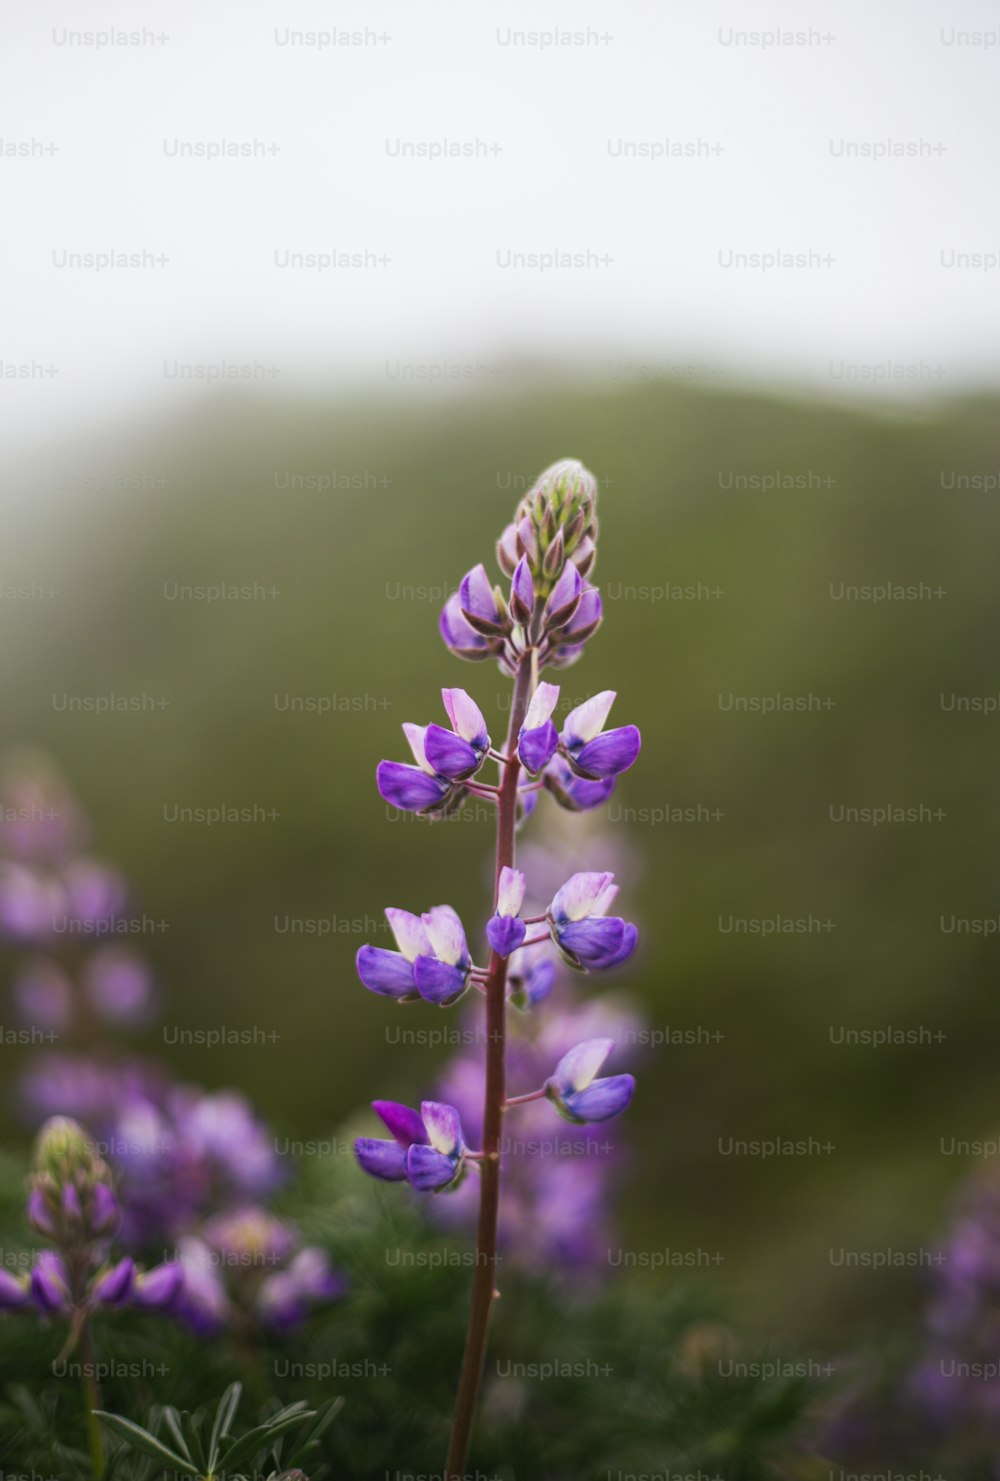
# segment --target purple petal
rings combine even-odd
[[[569,1095],[564,1098],[566,1105],[573,1115],[586,1122],[597,1122],[606,1120],[622,1112],[632,1100],[635,1087],[634,1077],[630,1074],[623,1074],[596,1081],[584,1090]]]
[[[480,563],[467,573],[460,584],[459,593],[460,609],[466,620],[475,619],[499,632],[502,631],[502,622],[493,588],[485,568]]]
[[[440,778],[431,776],[417,766],[389,761],[381,761],[377,769],[377,783],[380,794],[387,803],[405,811],[420,812],[437,806],[448,792],[449,784]]]
[[[455,655],[472,660],[488,657],[490,650],[486,639],[471,627],[462,614],[459,595],[455,593],[448,600],[440,615],[439,628],[444,642]]]
[[[30,1294],[26,1285],[8,1272],[0,1267],[0,1310],[14,1310],[25,1306],[30,1300]]]
[[[425,751],[428,762],[435,772],[454,781],[470,776],[482,763],[482,753],[474,748],[470,743],[451,731],[432,723],[427,728],[425,736]]]
[[[177,1261],[168,1261],[155,1266],[150,1270],[137,1275],[132,1299],[133,1305],[139,1308],[161,1310],[169,1306],[178,1294],[183,1282],[183,1269]]]
[[[640,732],[636,726],[629,725],[605,732],[586,744],[578,751],[570,756],[570,766],[588,779],[600,779],[616,776],[630,767],[638,756],[641,746]]]
[[[447,1005],[461,995],[465,990],[467,979],[466,971],[454,965],[441,961],[434,957],[422,956],[417,958],[413,966],[414,982],[419,993],[427,1001],[439,1006]]]
[[[555,757],[544,776],[545,787],[555,798],[560,805],[572,811],[586,811],[603,805],[614,790],[615,778],[609,778],[599,781],[589,781],[575,775],[561,757]]]
[[[362,1169],[372,1176],[385,1181],[404,1181],[407,1175],[406,1164],[407,1150],[396,1142],[369,1138],[357,1138],[354,1145],[355,1155]]]
[[[107,1305],[120,1305],[127,1301],[131,1294],[135,1275],[134,1265],[131,1259],[126,1257],[104,1274],[95,1284],[92,1293],[95,1300]]]
[[[497,914],[487,923],[486,932],[490,946],[501,956],[507,956],[521,945],[525,938],[526,928],[524,921],[519,918]]]
[[[356,964],[358,974],[363,984],[371,991],[387,997],[400,998],[413,993],[415,989],[413,966],[401,953],[366,945],[357,951]]]
[[[65,1267],[60,1257],[52,1251],[45,1251],[39,1254],[31,1272],[30,1287],[32,1297],[43,1314],[53,1314],[62,1311],[68,1305],[68,1278]]]
[[[413,1146],[406,1155],[406,1174],[413,1187],[420,1191],[435,1191],[446,1186],[454,1180],[457,1169],[452,1159],[430,1147],[422,1146]]]
[[[534,584],[527,556],[522,556],[516,567],[512,581],[510,605],[516,621],[522,626],[526,626],[532,616],[535,600]]]
[[[563,626],[572,618],[578,607],[582,585],[580,573],[576,565],[568,560],[548,599],[545,612],[545,622],[547,627],[554,628]]]
[[[583,966],[596,970],[605,966],[619,951],[624,940],[625,923],[621,918],[613,917],[609,918],[591,917],[583,921],[571,922],[557,929],[558,944]]]
[[[373,1107],[395,1140],[401,1147],[406,1148],[413,1144],[425,1144],[428,1140],[426,1129],[418,1112],[405,1105],[389,1101],[374,1101]]]
[[[601,971],[620,965],[632,955],[636,947],[638,939],[638,928],[632,923],[626,922],[621,944],[617,951],[608,959],[601,963]]]
[[[524,989],[528,1002],[533,1005],[541,1001],[549,995],[555,982],[557,971],[556,965],[551,959],[543,959],[526,977]]]
[[[36,1187],[30,1191],[27,1207],[27,1214],[28,1220],[35,1229],[49,1239],[55,1239],[57,1232],[57,1227],[53,1220],[48,1202],[41,1190]]]
[[[602,620],[602,603],[599,591],[596,587],[585,585],[581,594],[579,606],[569,623],[564,627],[562,636],[582,642],[591,635]]]
[[[554,755],[558,745],[558,733],[554,724],[550,719],[539,727],[529,730],[522,728],[518,742],[518,756],[523,765],[534,774],[541,772]]]
[[[427,1129],[430,1145],[438,1152],[448,1156],[455,1156],[462,1150],[464,1143],[463,1133],[459,1114],[455,1107],[447,1104],[431,1101],[426,1101],[421,1103],[421,1116]]]
[[[116,1231],[122,1219],[121,1207],[113,1190],[105,1184],[97,1184],[92,1192],[89,1216],[90,1227],[92,1232],[99,1235],[108,1235]]]

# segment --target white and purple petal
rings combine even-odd
[[[606,690],[593,696],[576,708],[567,716],[562,733],[562,739],[568,750],[593,739],[600,734],[616,697],[616,691]]]
[[[572,561],[567,561],[560,576],[548,598],[545,611],[545,622],[547,627],[552,628],[562,627],[572,619],[579,605],[582,583],[580,572]]]
[[[385,913],[400,951],[407,960],[411,962],[419,955],[430,953],[432,949],[421,917],[399,908],[387,907]]]
[[[456,593],[450,597],[442,610],[439,621],[439,627],[443,640],[450,650],[458,656],[471,659],[486,658],[490,650],[487,640],[473,629],[462,614],[460,596]]]
[[[579,1043],[566,1053],[559,1061],[551,1079],[564,1096],[585,1089],[595,1078],[614,1045],[614,1040],[610,1038],[596,1038]]]
[[[509,866],[504,866],[501,871],[498,889],[496,914],[514,916],[519,914],[524,900],[526,889],[526,880],[523,872]]]
[[[435,1150],[448,1156],[457,1156],[463,1149],[464,1141],[460,1117],[456,1108],[448,1104],[424,1100],[421,1104],[421,1117],[426,1128],[430,1144]]]
[[[558,923],[581,920],[596,911],[600,901],[613,883],[614,877],[611,872],[578,872],[563,884],[553,898],[549,908],[549,915]]]
[[[470,960],[463,926],[459,917],[452,907],[444,905],[434,907],[422,917],[435,956],[441,961],[455,965],[466,966]]]
[[[447,688],[442,690],[442,698],[454,731],[465,740],[479,749],[484,750],[488,748],[490,740],[484,716],[474,700],[462,688]]]
[[[530,620],[534,609],[535,599],[534,585],[529,562],[526,556],[522,556],[516,567],[512,580],[510,601],[511,611],[516,621],[522,626],[526,626]]]

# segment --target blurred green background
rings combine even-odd
[[[997,937],[941,929],[954,918],[996,921],[997,714],[952,710],[951,696],[996,696],[998,493],[953,486],[956,476],[1000,469],[997,404],[984,398],[889,412],[658,383],[607,386],[572,382],[517,385],[491,397],[338,401],[218,397],[176,419],[86,445],[56,447],[17,475],[3,511],[2,579],[56,592],[0,603],[3,745],[37,743],[56,757],[95,818],[97,850],[134,880],[140,906],[170,929],[141,940],[167,993],[166,1030],[258,1026],[278,1042],[209,1050],[164,1044],[160,1023],[138,1042],[196,1081],[244,1086],[283,1136],[320,1135],[373,1095],[418,1095],[448,1053],[385,1042],[400,1020],[356,983],[352,957],[385,906],[453,902],[473,934],[481,925],[489,825],[437,826],[389,819],[373,785],[377,759],[404,755],[400,722],[438,718],[438,687],[464,683],[492,716],[507,694],[493,666],[458,665],[437,639],[437,610],[469,565],[486,561],[521,492],[556,457],[579,456],[600,476],[601,550],[595,578],[605,593],[605,623],[580,664],[561,676],[567,697],[617,688],[616,722],[641,725],[645,751],[617,790],[609,813],[638,855],[626,908],[645,928],[639,956],[623,984],[656,1032],[695,1030],[698,1042],[646,1049],[630,1128],[637,1153],[623,1219],[633,1248],[720,1251],[712,1273],[744,1318],[768,1329],[854,1342],[921,1301],[921,1270],[866,1276],[832,1262],[830,1252],[925,1249],[970,1158],[942,1154],[942,1140],[988,1136],[996,1127]],[[721,1155],[719,1139],[777,1137],[833,1142],[831,1153],[761,1159]],[[276,819],[214,827],[166,821],[173,806],[273,808]],[[830,820],[839,807],[922,806],[943,816],[876,827]],[[175,584],[259,583],[276,596],[214,602],[167,599]],[[149,696],[155,707],[122,714],[67,713],[62,696]],[[892,582],[943,591],[920,600],[834,600],[841,586]],[[832,922],[834,927],[761,937],[720,930],[731,918]],[[893,1027],[932,1041],[874,1048],[830,1042],[843,1030]],[[808,707],[767,714],[733,711],[729,698],[781,695]],[[276,929],[287,918],[342,923],[324,938]],[[284,710],[285,696],[338,698],[329,714]],[[142,486],[95,490],[87,481],[121,475]],[[799,485],[765,489],[752,481],[777,473]],[[694,821],[662,821],[666,809],[693,809]]]

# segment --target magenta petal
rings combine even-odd
[[[401,1147],[406,1148],[413,1144],[427,1143],[427,1132],[419,1113],[409,1107],[399,1103],[379,1100],[372,1103],[373,1108],[386,1126],[392,1136]]]

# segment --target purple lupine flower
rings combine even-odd
[[[248,1100],[239,1092],[223,1091],[209,1094],[183,1087],[170,1097],[170,1106],[183,1147],[205,1163],[213,1183],[221,1183],[230,1195],[256,1197],[272,1191],[282,1181],[283,1171],[268,1126],[257,1118]]]
[[[631,725],[604,732],[603,725],[616,696],[615,691],[608,690],[600,693],[573,710],[567,718],[560,736],[561,746],[572,770],[587,780],[601,780],[616,776],[631,766],[639,754],[641,739],[637,726]]]
[[[427,728],[405,723],[402,727],[417,764],[402,763],[386,760],[379,762],[376,772],[378,790],[385,801],[401,810],[422,813],[433,813],[442,808],[453,789],[452,782],[436,772],[427,759],[424,743]]]
[[[551,760],[557,748],[559,738],[551,716],[559,697],[559,687],[542,681],[537,686],[529,704],[518,738],[518,757],[526,769],[534,775],[541,773]]]
[[[172,1304],[172,1312],[199,1336],[214,1336],[227,1325],[232,1315],[232,1309],[219,1266],[219,1259],[206,1242],[194,1236],[186,1236],[177,1242],[177,1259],[182,1275],[180,1287]]]
[[[634,1094],[635,1080],[630,1073],[599,1079],[595,1078],[614,1044],[613,1039],[601,1038],[588,1040],[576,1046],[563,1056],[545,1087],[547,1096],[565,1119],[578,1123],[600,1122],[612,1118],[627,1108]]]
[[[71,1309],[69,1274],[62,1256],[55,1251],[43,1251],[38,1254],[30,1275],[30,1294],[37,1308],[43,1315],[50,1316],[65,1314]]]
[[[526,925],[519,915],[525,896],[526,882],[523,873],[515,869],[505,866],[500,875],[496,912],[487,924],[486,932],[490,945],[500,956],[507,957],[524,942],[526,932]]]
[[[582,655],[587,641],[596,631],[602,620],[602,603],[598,589],[584,581],[578,607],[571,619],[560,630],[550,635],[551,651],[546,660],[549,666],[557,668],[568,667]]]
[[[433,956],[433,950],[423,918],[390,906],[385,912],[399,950],[394,951],[365,944],[356,954],[356,968],[362,983],[372,992],[401,1001],[411,1000],[418,996],[414,976],[413,964],[419,956]]]
[[[463,1172],[465,1148],[463,1132],[458,1111],[452,1106],[437,1102],[426,1101],[421,1104],[421,1116],[427,1132],[429,1144],[413,1143],[406,1153],[407,1177],[412,1186],[420,1191],[440,1191],[455,1182]]]
[[[140,1309],[163,1310],[171,1308],[183,1284],[183,1269],[177,1260],[168,1260],[146,1271],[136,1271],[131,1300],[131,1304]]]
[[[550,994],[557,975],[556,964],[548,953],[546,943],[525,947],[521,947],[512,952],[508,960],[507,982],[509,999],[516,1007],[527,1008],[535,1006]]]
[[[7,1270],[0,1268],[0,1311],[13,1311],[23,1309],[32,1299],[30,1276],[15,1277]]]
[[[313,1306],[336,1299],[345,1293],[346,1283],[343,1277],[333,1271],[324,1250],[312,1246],[302,1248],[290,1261],[287,1268],[265,1278],[261,1283],[254,1302],[255,1309],[266,1327],[285,1332],[302,1322]]]
[[[599,970],[617,965],[631,955],[637,942],[637,928],[619,917],[609,917],[604,914],[616,894],[612,873],[581,872],[574,875],[557,891],[549,907],[548,916],[552,936],[568,964],[581,970]]]
[[[68,977],[58,964],[48,958],[40,957],[30,960],[19,974],[12,989],[20,1016],[27,1023],[55,1033],[65,1032],[71,1024],[73,1015],[72,988]]]
[[[582,580],[578,568],[571,562],[567,562],[547,601],[543,621],[547,631],[565,627],[575,615],[580,604],[582,589]]]
[[[588,811],[603,805],[614,791],[615,777],[609,777],[599,781],[586,780],[574,772],[562,756],[556,755],[544,772],[544,786],[565,810],[575,812]]]
[[[535,589],[529,562],[526,556],[521,556],[513,573],[509,606],[514,620],[522,627],[526,627],[531,620],[535,604]]]
[[[442,689],[442,698],[453,727],[451,731],[435,724],[428,725],[422,735],[423,754],[427,765],[440,777],[452,782],[464,780],[473,775],[483,764],[491,744],[484,717],[472,698],[462,689]]]
[[[469,625],[477,632],[488,638],[502,635],[507,629],[508,623],[500,605],[499,592],[495,591],[482,564],[478,564],[465,575],[460,584],[458,596],[461,614]]]
[[[123,912],[127,898],[127,891],[123,880],[117,872],[90,858],[81,858],[70,862],[63,874],[66,912],[78,924],[90,927],[111,922]]]
[[[393,1141],[359,1137],[355,1142],[355,1153],[360,1166],[372,1176],[385,1181],[403,1181],[407,1179],[406,1157],[411,1146],[430,1142],[428,1132],[418,1112],[398,1103],[389,1101],[374,1101],[373,1108],[391,1133]]]
[[[91,1299],[100,1305],[119,1306],[128,1303],[134,1291],[135,1277],[135,1267],[131,1257],[125,1257],[96,1278],[91,1288]]]
[[[446,645],[455,656],[473,661],[489,658],[494,651],[493,645],[470,625],[463,615],[459,594],[455,593],[448,600],[440,615],[439,630]]]
[[[91,1004],[98,1014],[108,1022],[123,1025],[140,1024],[148,1020],[152,1006],[153,988],[152,974],[144,959],[124,947],[102,947],[88,961],[83,973],[83,985]]]
[[[447,1006],[456,1001],[465,991],[468,985],[472,962],[468,951],[464,929],[456,912],[448,904],[432,908],[422,918],[431,951],[417,956],[413,964],[413,978],[419,994],[426,1000],[438,1006]]]
[[[31,868],[12,862],[2,862],[0,866],[0,933],[14,941],[45,942],[51,935],[54,921],[60,915],[64,901],[63,893],[54,879]]]

